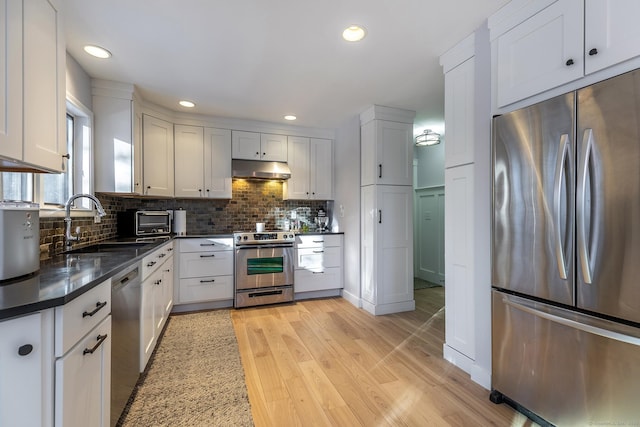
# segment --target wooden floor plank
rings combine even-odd
[[[415,291],[416,311],[376,317],[340,298],[299,301],[295,303],[237,310],[231,313],[238,340],[255,426],[323,425],[332,426],[494,426],[532,425],[506,405],[495,405],[488,400],[489,392],[471,380],[467,374],[442,358],[444,338],[444,288],[438,287]]]

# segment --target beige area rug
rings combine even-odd
[[[119,426],[254,426],[236,338],[228,310],[210,311],[170,316],[164,333],[122,416],[118,422]]]

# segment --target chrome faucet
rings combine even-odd
[[[71,247],[73,242],[80,242],[79,227],[77,227],[75,236],[71,234],[71,208],[73,201],[79,198],[83,197],[88,198],[93,201],[97,209],[99,217],[102,217],[106,215],[106,213],[99,200],[94,196],[90,194],[75,194],[70,197],[67,201],[65,205],[65,216],[64,221],[66,225],[65,242],[68,251]]]

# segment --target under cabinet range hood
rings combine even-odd
[[[273,179],[285,180],[291,178],[291,173],[290,169],[286,163],[282,162],[249,160],[233,159],[232,162],[232,176],[235,178]]]

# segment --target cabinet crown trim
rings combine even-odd
[[[537,13],[554,3],[561,0],[512,0],[488,18],[488,27],[490,31],[490,41],[492,41],[509,30],[528,19]]]
[[[411,124],[413,124],[416,115],[415,111],[383,106],[377,105],[373,105],[360,114],[360,118],[361,126],[375,119]]]

